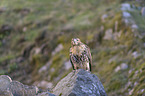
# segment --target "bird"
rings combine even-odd
[[[91,71],[92,60],[91,51],[90,53],[90,48],[88,46],[81,42],[82,41],[78,38],[72,38],[71,42],[70,55],[70,61],[72,65],[73,70],[83,69],[89,71]]]

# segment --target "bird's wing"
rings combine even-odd
[[[90,50],[90,49],[86,44],[86,53],[89,60],[89,64],[90,70],[91,71],[92,62],[92,58]]]
[[[72,59],[73,61],[73,55],[71,51],[71,47],[70,50],[70,61],[72,65],[73,70],[75,70],[74,65]]]

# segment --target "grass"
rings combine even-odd
[[[7,54],[6,56],[2,56],[1,55],[0,62],[4,62],[4,61],[12,59],[16,57],[17,56],[12,54]]]
[[[134,19],[136,24],[138,25],[139,29],[139,31],[143,32],[145,29],[145,25],[144,27],[145,23],[145,17],[141,15],[141,14],[140,10],[136,10],[138,9],[135,10],[131,12],[130,12],[133,17],[133,19]]]

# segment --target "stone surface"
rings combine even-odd
[[[35,96],[38,91],[38,88],[34,86],[30,86],[24,85],[21,83],[17,81],[14,81],[10,83],[9,89],[12,93],[14,96]]]
[[[44,93],[40,93],[36,96],[56,96],[54,94],[47,92],[42,92]]]
[[[48,61],[45,65],[40,68],[38,72],[41,73],[45,73],[49,68],[52,63],[52,60]]]
[[[113,39],[113,30],[111,29],[109,29],[105,31],[105,35],[104,38],[105,40],[109,40]]]
[[[142,54],[140,54],[136,51],[135,50],[132,54],[133,57],[136,58],[140,56]]]
[[[117,72],[121,70],[121,68],[122,67],[118,66],[115,68],[115,72]]]
[[[65,69],[68,70],[71,68],[72,68],[71,62],[70,61],[66,61],[64,64]]]
[[[5,91],[0,91],[0,96],[15,96],[12,94],[13,93],[8,90],[3,90]]]
[[[125,12],[123,12],[123,17],[126,18],[130,18],[131,16],[132,15],[128,12],[123,11]]]
[[[128,65],[126,63],[122,63],[121,65],[116,67],[115,70],[115,72],[117,72],[121,70],[124,70],[128,68]]]
[[[10,92],[11,91],[14,96],[24,96],[24,90],[25,92],[23,84],[19,82],[15,81],[13,83],[12,81],[9,87]]]
[[[35,86],[30,86],[24,85],[21,83],[17,81],[12,81],[10,77],[6,75],[1,75],[0,78],[0,96],[36,96],[37,92],[38,92],[38,88]]]
[[[106,14],[102,15],[101,18],[102,22],[105,22],[105,19],[109,16]]]
[[[11,78],[9,76],[5,75],[1,75],[0,78],[0,92],[2,90],[6,90],[8,87],[10,83],[11,82],[12,82]]]
[[[61,44],[59,44],[54,50],[52,53],[52,57],[53,56],[57,53],[61,51],[63,49],[63,45]]]
[[[131,11],[131,5],[127,3],[125,3],[121,5],[121,10],[123,11],[127,11],[125,10]]]
[[[144,6],[141,10],[142,17],[143,16],[145,16],[145,8]]]
[[[60,81],[58,83],[54,89],[53,90],[53,94],[55,94],[57,96],[107,96],[105,92],[104,88],[102,84],[99,80],[97,76],[93,74],[92,74],[89,72],[82,69],[78,69],[80,70],[74,71],[70,73],[64,78]]]
[[[128,65],[126,63],[122,63],[121,65],[121,69],[124,70],[128,68]]]
[[[37,86],[45,89],[52,88],[53,86],[54,85],[50,82],[44,80],[40,82],[37,84]]]

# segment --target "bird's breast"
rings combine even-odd
[[[81,56],[82,52],[84,51],[84,47],[82,46],[74,46],[72,49],[72,53],[75,55]]]

